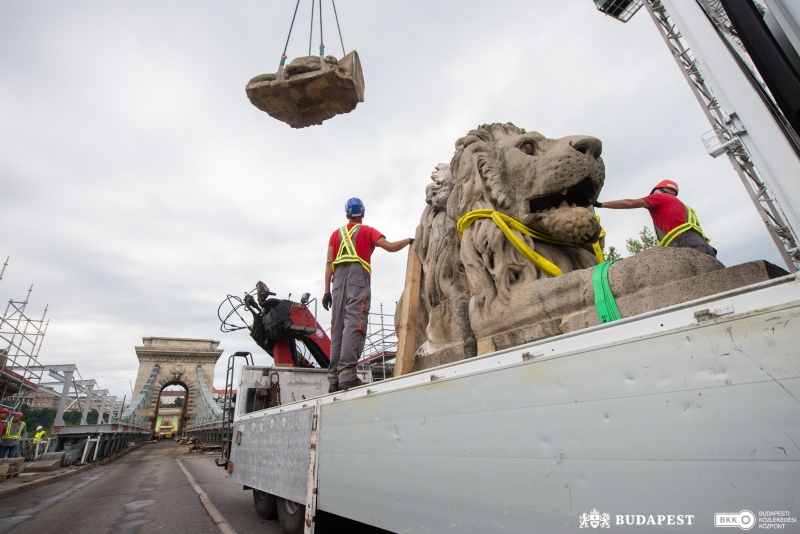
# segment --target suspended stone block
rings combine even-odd
[[[347,113],[355,109],[357,104],[364,101],[364,82],[361,66],[357,52],[352,51],[339,60],[332,56],[309,56],[297,58],[273,74],[265,74],[254,77],[246,86],[247,95],[252,104],[272,117],[288,124],[293,128],[300,128],[318,124],[337,115]]]

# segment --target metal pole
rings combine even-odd
[[[54,423],[55,426],[66,426],[63,418],[64,412],[68,398],[70,388],[70,384],[72,380],[73,371],[64,371],[64,383],[61,396]]]
[[[386,351],[385,337],[384,324],[383,308],[383,304],[381,302],[380,306],[381,320],[381,333],[382,355],[382,374],[383,372],[382,379],[385,380],[386,378],[386,365],[385,361]]]
[[[98,456],[99,451],[101,442],[103,437],[103,432],[98,435],[96,446],[95,444],[95,449],[93,457],[93,460],[96,461]]]
[[[107,392],[102,394],[101,399],[102,399],[100,409],[98,415],[98,419],[97,424],[103,424],[103,418],[108,400],[108,394]]]
[[[87,424],[87,418],[92,399],[92,394],[93,384],[89,384],[87,388],[88,390],[86,396],[86,400],[85,404],[83,408],[81,422],[82,426]]]
[[[89,444],[91,443],[92,439],[87,436],[86,442],[84,448],[81,460],[82,465],[85,461],[88,451]]]

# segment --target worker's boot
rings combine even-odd
[[[340,390],[338,383],[338,372],[335,370],[331,371],[329,370],[327,378],[329,384],[328,393],[334,393]]]
[[[351,380],[339,383],[338,385],[340,390],[348,390],[348,389],[365,385],[368,385],[368,382],[364,382],[357,377]]]

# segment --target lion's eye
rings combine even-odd
[[[525,142],[519,146],[519,149],[526,154],[530,155],[534,155],[533,154],[535,150],[534,144],[532,142],[528,141],[529,142]]]

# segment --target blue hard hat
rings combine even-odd
[[[347,217],[350,218],[364,217],[365,213],[365,207],[363,203],[359,198],[353,197],[348,200],[345,205],[345,209]]]

